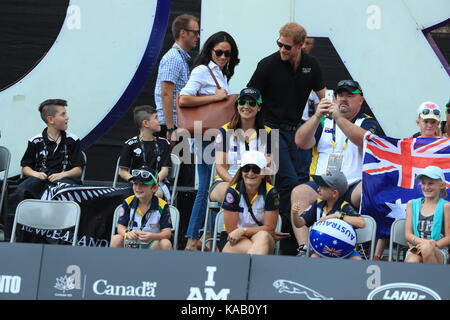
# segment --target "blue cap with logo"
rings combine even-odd
[[[262,104],[262,99],[261,94],[259,90],[255,88],[246,88],[242,89],[238,97],[238,99],[240,99],[244,97],[249,97],[254,100],[259,104]]]

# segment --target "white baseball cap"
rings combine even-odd
[[[240,166],[243,167],[246,165],[251,164],[257,165],[260,169],[264,169],[266,166],[267,162],[264,153],[257,151],[248,151],[243,154],[241,164]]]
[[[420,118],[423,119],[434,119],[438,121],[442,120],[441,119],[441,115],[442,113],[439,106],[433,102],[427,101],[422,103],[419,107],[417,111]]]

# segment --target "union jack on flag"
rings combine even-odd
[[[330,248],[326,245],[325,244],[323,251],[323,253],[328,255],[329,256],[341,257],[342,251],[343,250],[337,250],[334,248]]]
[[[367,134],[364,147],[362,189],[361,214],[371,215],[377,221],[377,235],[384,237],[388,237],[390,233],[390,226],[394,220],[405,217],[406,204],[409,200],[423,196],[416,177],[425,167],[433,165],[443,169],[448,187],[450,187],[450,139],[424,138],[414,138],[398,139],[387,137],[380,137],[373,134]]]

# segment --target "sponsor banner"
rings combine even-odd
[[[39,273],[43,246],[36,244],[18,244],[0,243],[0,300],[32,300],[37,299]]]
[[[60,246],[45,245],[39,286],[38,299],[52,300],[57,299],[86,299],[93,300],[102,299],[183,300],[242,300],[247,298],[247,288],[250,265],[250,255],[244,255],[175,251],[164,251],[140,249],[122,249]]]
[[[403,263],[364,261],[354,261],[342,259],[318,258],[306,258],[271,256],[252,256],[248,300],[343,300],[347,299],[358,300],[446,300],[450,299],[450,274],[448,265],[410,264]]]
[[[76,246],[82,246],[109,247],[113,215],[115,209],[119,205],[130,195],[130,187],[123,187],[119,188],[91,186],[62,183],[58,183],[53,186],[48,187],[42,196],[41,200],[48,200],[75,201],[80,207],[81,213]],[[27,242],[47,244],[71,244],[73,240],[73,236],[74,228],[63,230],[48,230],[32,228],[20,224],[15,234],[18,242]]]

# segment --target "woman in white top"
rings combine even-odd
[[[179,103],[185,107],[192,107],[223,100],[231,93],[228,84],[228,82],[233,75],[235,67],[239,62],[237,45],[232,37],[227,32],[220,31],[209,37],[205,43],[198,57],[195,59],[190,77],[185,87],[181,90],[180,94]],[[186,234],[188,240],[185,250],[195,251],[197,247],[197,239],[199,239],[199,230],[203,224],[206,212],[207,196],[212,164],[207,164],[204,160],[204,150],[212,142],[203,140],[201,161],[197,165],[197,169],[199,180],[199,185]],[[216,84],[209,70],[211,70],[222,89],[218,89]],[[215,148],[211,148],[213,153]]]

